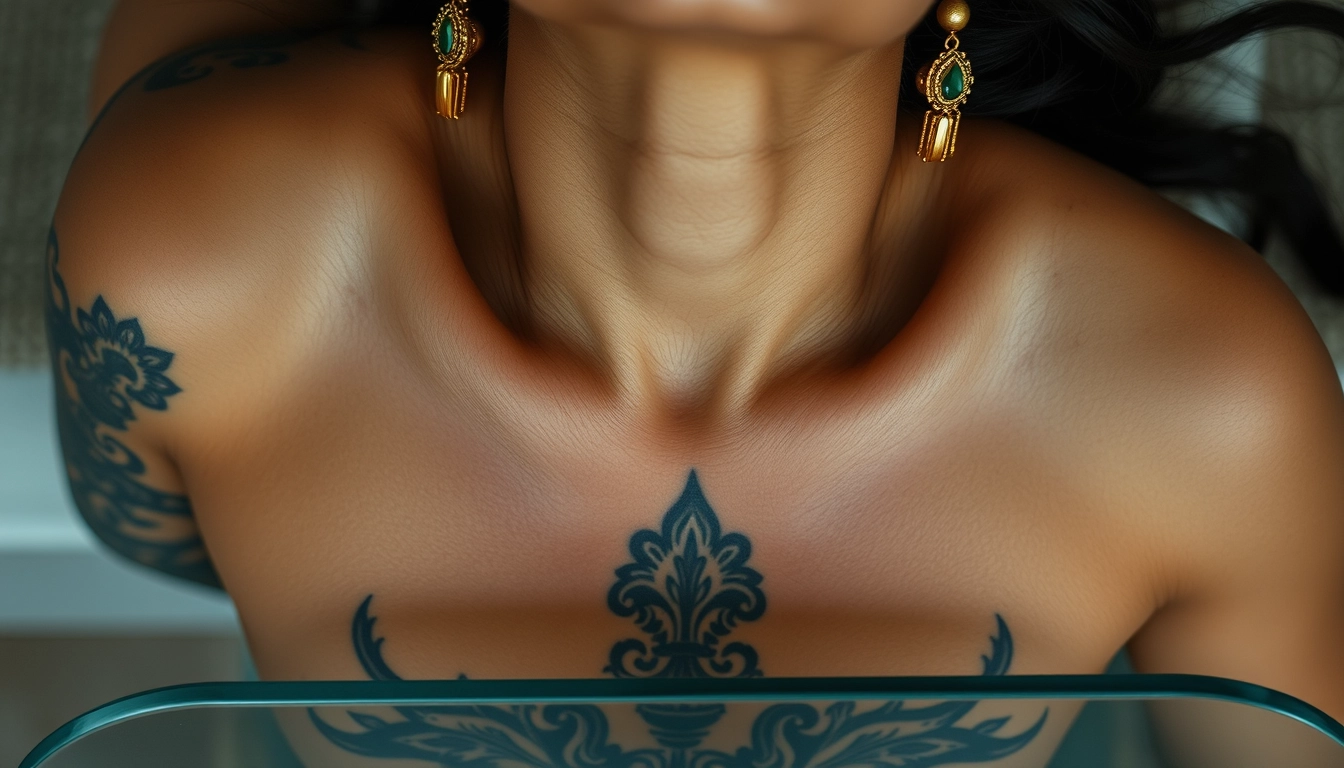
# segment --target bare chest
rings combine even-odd
[[[686,667],[715,674],[822,675],[976,674],[1000,627],[1014,639],[1014,673],[1097,672],[1145,618],[1145,574],[1136,569],[1135,545],[1061,465],[985,415],[926,404],[892,416],[846,406],[840,389],[814,413],[780,411],[722,440],[678,441],[602,419],[602,408],[552,401],[550,410],[523,401],[513,414],[473,395],[450,403],[383,361],[353,364],[257,423],[238,427],[246,448],[223,441],[184,466],[196,515],[216,565],[237,604],[263,676],[306,678],[371,676],[357,638],[375,617],[386,661],[405,677],[589,677]]]
[[[987,270],[944,283],[887,362],[769,401],[734,429],[701,436],[664,430],[618,412],[589,378],[520,349],[493,319],[474,276],[440,256],[454,247],[494,253],[507,248],[455,220],[449,237],[434,205],[407,197],[396,235],[372,263],[391,266],[385,294],[354,286],[363,303],[338,295],[284,302],[288,306],[341,306],[341,320],[312,325],[323,349],[302,366],[229,378],[284,382],[229,423],[214,422],[178,458],[210,555],[235,601],[263,676],[295,678],[368,677],[375,671],[358,638],[382,647],[384,661],[404,677],[584,677],[693,669],[713,674],[820,675],[978,674],[994,637],[1012,638],[1011,673],[1098,672],[1152,611],[1142,540],[1089,483],[1071,456],[1041,442],[1039,426],[1057,417],[1030,404],[998,404],[984,384],[1018,375],[993,355],[994,341],[967,329],[993,325],[993,308],[1015,298],[971,299],[976,282],[1001,285]],[[234,397],[227,387],[203,385],[193,390],[204,400]],[[286,284],[324,284],[298,276]],[[428,357],[443,364],[427,375]]]

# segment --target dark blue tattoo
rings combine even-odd
[[[1047,721],[1048,709],[1028,728],[1015,735],[1003,735],[1009,716],[962,725],[979,701],[950,701],[910,707],[906,701],[888,701],[871,708],[844,700],[823,708],[803,703],[770,704],[753,720],[748,744],[729,752],[700,746],[727,710],[723,704],[642,704],[635,707],[659,746],[627,749],[613,738],[605,707],[590,705],[480,705],[397,707],[395,720],[352,711],[346,713],[361,730],[350,732],[326,722],[315,710],[308,710],[312,723],[330,742],[354,754],[387,759],[413,759],[453,768],[802,768],[914,768],[993,761],[1018,752],[1035,739]],[[741,533],[723,534],[693,470],[679,499],[668,509],[659,531],[640,530],[628,545],[634,562],[618,568],[607,606],[619,616],[632,616],[650,640],[622,640],[612,647],[605,672],[620,677],[744,677],[760,675],[755,649],[743,643],[718,644],[741,621],[756,621],[766,610],[760,574],[746,565],[752,547]],[[375,637],[370,594],[357,609],[352,626],[352,642],[361,667],[374,680],[400,679],[382,657],[383,638]],[[1007,675],[1014,647],[1006,622],[998,615],[989,655],[982,657],[984,676]]]
[[[147,65],[121,85],[102,107],[90,125],[80,146],[81,150],[114,103],[135,83],[140,83],[144,91],[151,92],[179,86],[205,78],[214,71],[217,64],[226,63],[238,69],[243,69],[280,64],[289,59],[289,54],[282,49],[287,46],[319,35],[319,30],[296,30],[280,34],[248,37],[207,42],[166,56]],[[346,47],[359,48],[359,43],[353,32],[345,32],[339,39]]]
[[[167,399],[182,390],[166,375],[174,354],[147,344],[140,323],[134,318],[118,320],[101,295],[88,310],[72,308],[59,268],[59,245],[54,227],[49,232],[47,260],[48,277],[47,334],[54,375],[58,429],[74,503],[95,534],[115,551],[141,564],[216,588],[220,584],[198,533],[186,495],[157,490],[141,482],[146,469],[142,459],[114,435],[136,418],[135,406],[161,411],[167,409]]]
[[[296,42],[312,38],[319,33],[315,30],[304,30],[279,34],[213,41],[173,54],[158,61],[152,68],[142,87],[148,92],[179,86],[204,78],[214,71],[213,63],[226,63],[238,69],[277,65],[288,60],[290,56],[283,48]]]
[[[718,648],[719,639],[731,633],[739,621],[754,621],[763,614],[767,603],[760,586],[761,574],[746,565],[752,551],[748,538],[740,533],[721,534],[719,521],[703,495],[693,469],[681,496],[666,513],[659,531],[644,529],[633,535],[628,546],[634,561],[616,570],[617,580],[608,594],[608,608],[619,617],[634,617],[641,629],[652,638],[652,648],[640,639],[626,639],[613,645],[605,672],[617,677],[748,677],[761,675],[757,652],[748,644],[737,642]]]

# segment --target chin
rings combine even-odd
[[[764,39],[775,38],[811,39],[851,47],[876,47],[903,38],[931,8],[933,0],[512,0],[512,5],[540,18],[561,23],[588,23],[627,27],[648,32],[686,32],[715,33]]]

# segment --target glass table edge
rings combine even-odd
[[[203,682],[159,688],[116,699],[75,718],[45,737],[24,759],[17,768],[35,768],[75,741],[123,721],[170,711],[216,707],[436,706],[478,704],[582,704],[638,702],[831,700],[835,699],[876,700],[902,698],[955,699],[1064,699],[1119,700],[1187,698],[1223,700],[1272,711],[1306,724],[1344,746],[1344,725],[1304,700],[1259,685],[1218,677],[1176,674],[1023,676],[701,679],[587,679]]]

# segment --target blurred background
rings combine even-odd
[[[57,445],[42,321],[44,238],[66,170],[84,132],[86,88],[102,26],[115,0],[0,0],[0,766],[14,765],[41,738],[67,720],[105,701],[148,688],[191,681],[239,679],[246,667],[236,618],[227,599],[123,563],[105,553],[81,524],[66,491]],[[1166,86],[1163,99],[1178,107],[1232,123],[1266,123],[1288,134],[1331,201],[1337,226],[1344,225],[1344,47],[1317,34],[1282,32],[1250,39],[1213,60],[1184,69]],[[1275,239],[1265,256],[1303,302],[1344,373],[1344,302],[1323,295]],[[1174,193],[1167,195],[1214,224],[1237,234],[1248,224],[1237,199]],[[1214,0],[1192,4],[1169,20],[1175,27],[1199,21],[1243,4],[1245,0]]]

